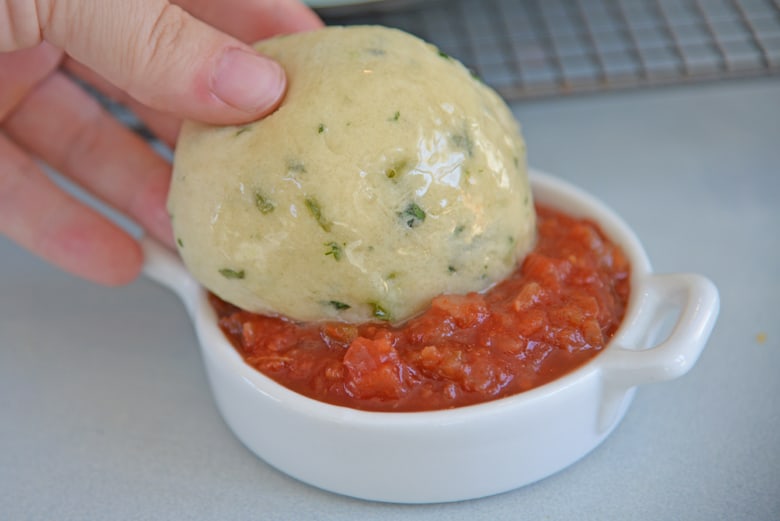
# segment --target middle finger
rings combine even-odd
[[[181,124],[181,120],[169,114],[151,108],[139,102],[98,74],[88,67],[67,56],[63,62],[63,68],[70,74],[87,83],[112,100],[124,105],[132,111],[154,135],[170,147],[174,146]]]
[[[4,122],[3,127],[12,139],[59,171],[75,181],[96,196],[135,220],[156,237],[172,245],[173,241],[169,218],[165,206],[170,178],[170,165],[143,140],[120,123],[104,110],[97,101],[59,71],[39,84]]]

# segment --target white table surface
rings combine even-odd
[[[764,79],[523,103],[513,107],[524,126],[532,165],[578,184],[614,207],[640,235],[658,272],[689,271],[708,275],[721,290],[722,312],[709,345],[694,370],[679,380],[642,387],[622,424],[599,448],[575,465],[539,483],[495,497],[455,504],[411,506],[364,502],[323,492],[286,477],[253,456],[227,429],[213,404],[192,330],[182,306],[173,295],[144,278],[122,289],[104,289],[62,274],[0,237],[0,520],[219,519],[420,520],[501,519],[558,520],[587,519],[780,520],[780,194],[780,80]]]

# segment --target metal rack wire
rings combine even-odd
[[[780,75],[780,0],[442,0],[421,4],[411,9],[326,18],[332,24],[379,24],[401,28],[436,44],[444,51],[460,59],[510,101],[546,96],[754,76]]]
[[[379,24],[401,28],[434,43],[447,53],[460,59],[507,100],[514,101],[550,96],[748,77],[780,75],[780,0],[428,0],[400,3],[405,9],[326,18],[329,24]],[[115,116],[144,137],[152,139],[151,134],[131,111],[86,86]]]

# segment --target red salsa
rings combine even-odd
[[[608,240],[593,221],[571,217],[538,205],[538,237],[536,246],[511,276],[485,293],[437,296],[427,311],[397,327],[386,324],[302,323],[245,312],[211,295],[211,301],[219,317],[219,325],[246,362],[279,383],[306,396],[329,403],[373,411],[415,411],[443,409],[479,403],[526,391],[555,379],[582,365],[603,349],[622,320],[629,293],[630,265],[621,250]]]

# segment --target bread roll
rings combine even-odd
[[[288,91],[282,105],[265,119],[243,126],[213,126],[192,122],[184,123],[177,146],[169,204],[181,256],[194,277],[219,297],[249,311],[283,316],[302,321],[335,320],[354,322],[377,320],[401,322],[423,310],[436,295],[484,290],[509,274],[535,241],[535,216],[527,177],[525,147],[512,114],[501,98],[457,61],[414,36],[387,27],[331,27],[312,32],[283,36],[260,42],[255,48],[281,62],[288,76]]]

